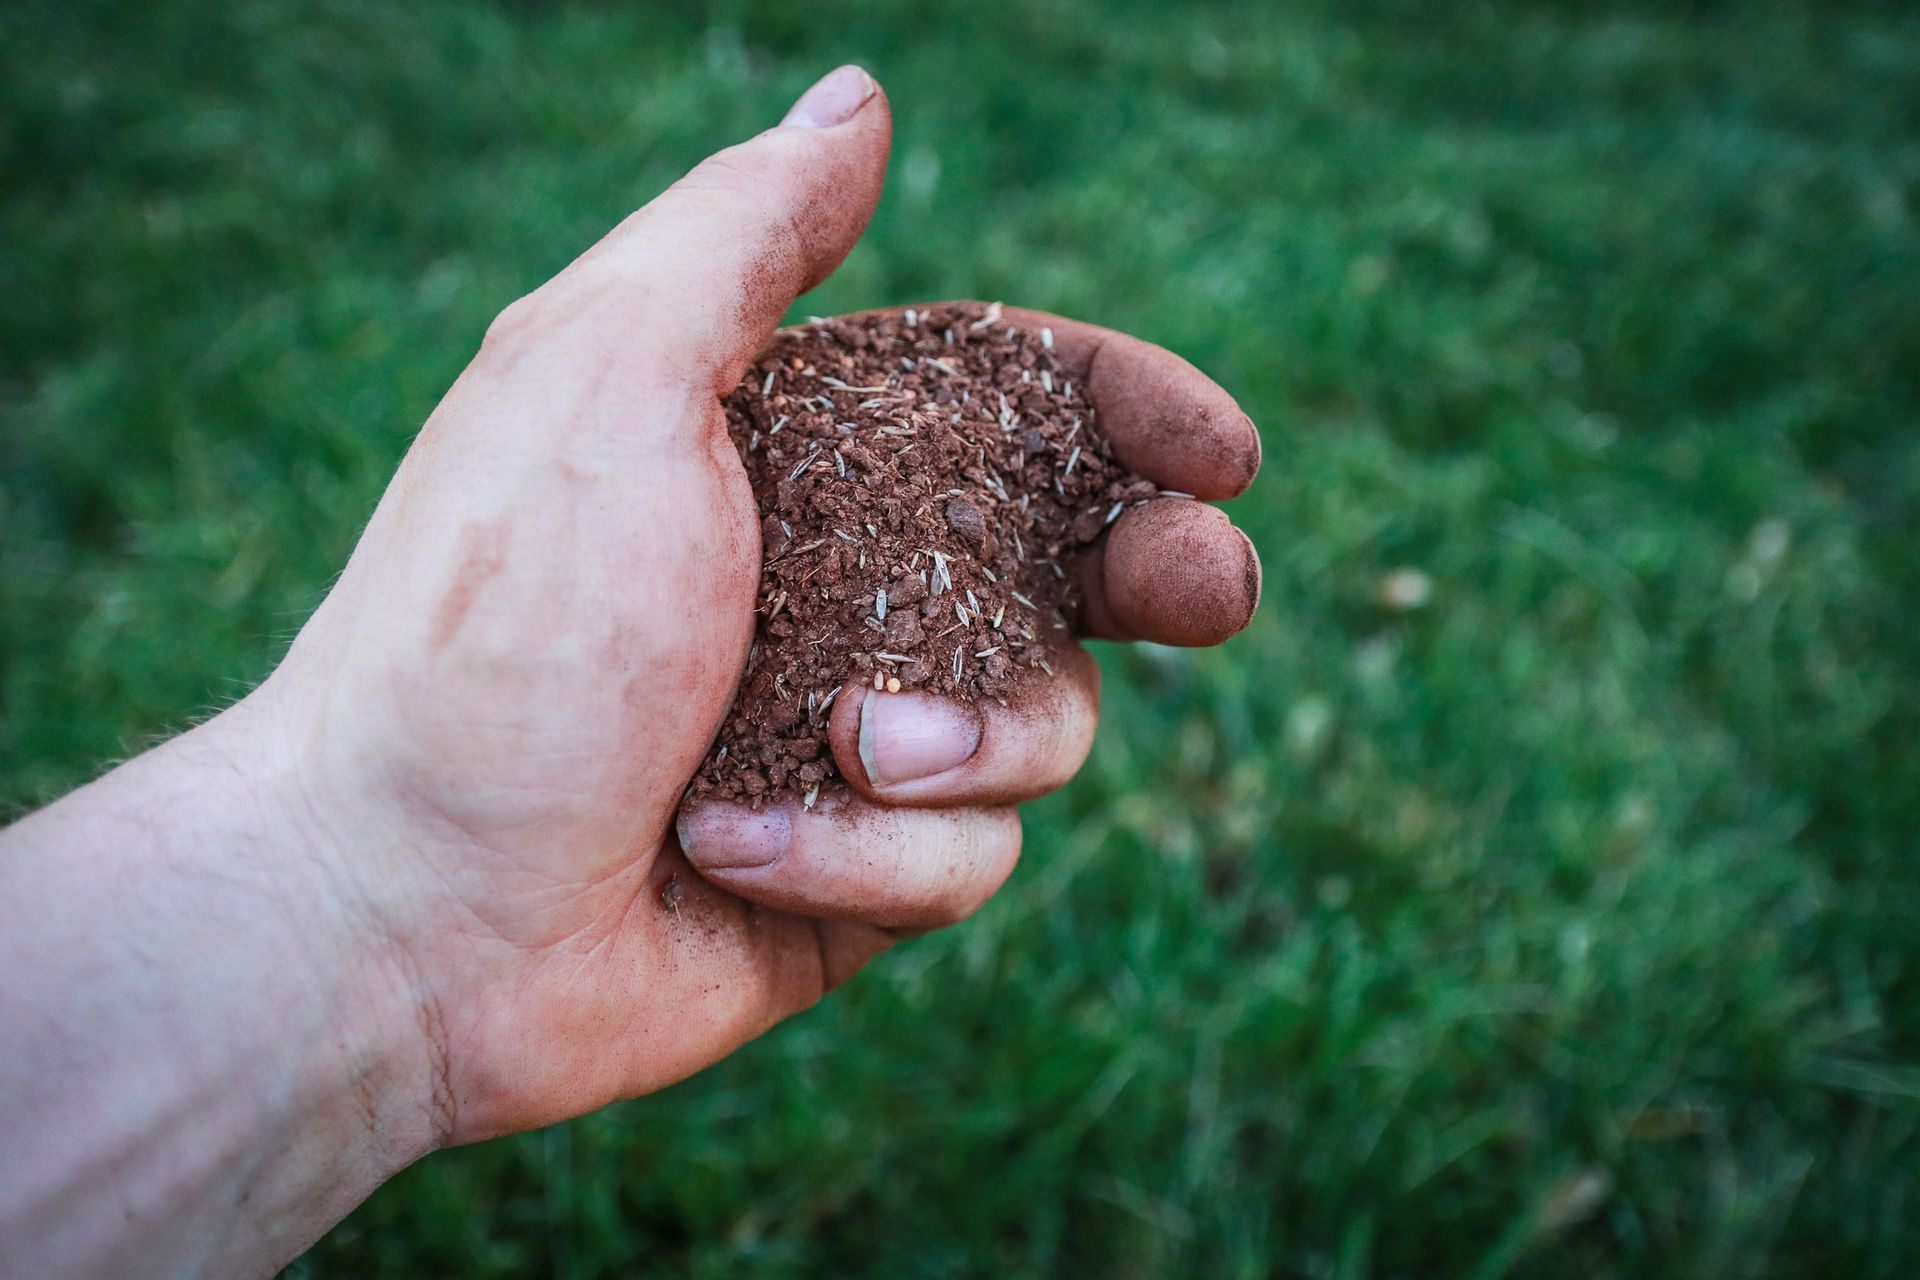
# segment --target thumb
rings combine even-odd
[[[885,95],[866,70],[847,64],[824,76],[793,105],[780,125],[708,158],[665,192],[630,217],[551,282],[576,298],[583,292],[624,311],[626,336],[672,355],[678,374],[695,376],[721,396],[733,388],[795,297],[825,279],[844,260],[870,220],[883,186],[891,138],[891,115]]]

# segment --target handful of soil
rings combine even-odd
[[[1050,331],[1024,332],[1003,320],[999,306],[955,305],[825,320],[778,334],[725,404],[730,434],[745,465],[762,518],[763,560],[756,633],[739,693],[688,795],[753,805],[799,797],[808,807],[843,783],[827,745],[827,715],[840,697],[907,689],[1003,703],[1021,680],[1051,674],[1050,656],[1066,641],[1079,601],[1073,561],[1130,504],[1154,496],[1158,487],[1117,464],[1083,392],[1058,369]]]

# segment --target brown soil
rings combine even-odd
[[[763,562],[756,635],[736,702],[691,787],[690,796],[752,804],[793,797],[809,805],[843,785],[826,740],[829,711],[849,689],[915,689],[967,699],[1006,700],[1022,680],[1048,673],[1079,606],[1075,558],[1128,504],[1151,497],[1157,487],[1117,464],[1081,388],[1065,378],[1052,356],[1050,333],[1021,332],[1002,321],[997,306],[954,305],[813,322],[778,335],[725,404],[731,434],[746,467],[762,518]]]

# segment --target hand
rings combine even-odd
[[[779,127],[709,160],[500,318],[407,455],[340,579],[268,681],[231,709],[0,833],[0,1032],[0,1148],[0,1270],[13,1274],[269,1273],[424,1149],[548,1123],[682,1078],[819,997],[898,936],[965,917],[1001,883],[1019,850],[1013,804],[1062,784],[1082,762],[1093,732],[1098,676],[1079,650],[1007,706],[967,707],[916,694],[841,697],[829,725],[835,760],[858,793],[832,809],[675,813],[739,680],[753,628],[761,540],[751,494],[720,407],[795,295],[824,278],[854,245],[880,196],[891,126],[886,101],[865,73],[845,67],[813,88]],[[1134,339],[1058,318],[1008,310],[1010,323],[1052,330],[1059,358],[1089,392],[1122,460],[1167,487],[1209,500],[1242,491],[1259,463],[1253,428],[1226,395],[1178,358]],[[1245,625],[1259,595],[1254,551],[1217,510],[1185,497],[1129,509],[1084,563],[1087,634],[1211,644]]]
[[[462,1142],[551,1122],[682,1078],[814,1001],[905,931],[952,923],[976,909],[1012,869],[1020,838],[1012,805],[1062,785],[1082,763],[1094,730],[1098,673],[1082,651],[1010,707],[971,708],[911,694],[842,698],[830,724],[836,760],[860,795],[841,806],[750,814],[709,807],[675,819],[684,789],[727,709],[752,636],[760,547],[756,511],[719,407],[794,297],[832,272],[864,229],[881,191],[890,135],[888,102],[864,72],[845,67],[814,88],[779,127],[708,160],[533,294],[508,307],[410,450],[336,586],[257,695],[292,743],[334,876],[359,906],[367,947],[395,957],[433,1042],[432,1108],[438,1141]],[[1122,459],[1168,488],[1212,499],[1241,492],[1258,468],[1258,439],[1232,400],[1183,361],[1137,340],[1058,318],[1008,310],[1009,323],[1052,329],[1060,359],[1088,389]],[[1250,545],[1214,507],[1170,497],[1128,512],[1086,566],[1090,634],[1212,644],[1246,625],[1258,595],[1258,564]]]
[[[837,700],[828,729],[836,764],[857,794],[846,802],[749,807],[706,802],[681,813],[676,828],[682,850],[707,879],[755,901],[808,915],[917,928],[953,923],[979,906],[1011,872],[1021,844],[1014,805],[1056,791],[1077,773],[1091,748],[1098,711],[1099,670],[1078,644],[1053,660],[1053,678],[1027,686],[1005,707],[920,694],[858,690]],[[1190,499],[1234,497],[1250,484],[1261,461],[1257,433],[1231,398],[1192,366],[1163,349],[1093,325],[1017,308],[1003,308],[1005,323],[1035,333],[1049,331],[1063,372],[1086,389],[1114,446],[1127,465],[1182,497],[1163,497],[1127,511],[1076,569],[1083,585],[1083,635],[1191,646],[1217,644],[1245,627],[1258,603],[1261,567],[1251,543],[1218,509]]]

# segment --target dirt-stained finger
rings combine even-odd
[[[1011,805],[1037,798],[1063,786],[1080,769],[1091,747],[1098,717],[1100,674],[1094,659],[1077,645],[1064,645],[1049,655],[1052,674],[1025,679],[1003,706],[992,700],[971,704],[927,694],[868,692],[837,702],[829,723],[829,739],[840,771],[857,790],[893,806]]]
[[[676,825],[679,842],[690,864],[711,883],[764,906],[805,915],[899,929],[925,929],[955,923],[979,908],[1010,874],[1020,851],[1019,816],[1011,808],[901,809],[884,807],[855,794],[822,799],[810,810],[797,801],[768,806],[757,812],[740,805],[701,801],[682,810]]]
[[[1224,389],[1182,357],[1152,343],[1101,326],[1019,307],[1002,307],[1000,315],[1008,325],[1039,336],[1053,352],[1064,373],[1082,383],[1121,462],[1164,488],[1210,501],[1234,497],[1248,489],[1261,465],[1260,437],[1250,418]],[[947,305],[985,306],[978,302],[915,304],[915,309]]]
[[[544,329],[585,313],[597,318],[591,331],[605,342],[619,341],[619,369],[647,369],[651,360],[639,358],[653,346],[673,352],[675,377],[695,374],[719,396],[731,391],[794,298],[830,276],[861,236],[880,198],[890,151],[892,124],[887,96],[864,70],[849,65],[834,72],[815,88],[830,90],[851,113],[832,125],[806,126],[796,116],[710,157],[626,219],[539,290],[509,307],[491,334],[495,346],[510,344],[517,329]],[[598,351],[600,369],[614,363]]]
[[[1138,338],[1092,324],[1019,308],[1003,308],[1003,317],[1011,324],[1049,339],[1062,367],[1085,380],[1086,391],[1120,460],[1163,487],[1213,501],[1244,493],[1257,474],[1262,457],[1259,435],[1249,417],[1225,390],[1179,355]]]
[[[1085,601],[1081,623],[1085,634],[1113,640],[1144,640],[1193,648],[1218,644],[1247,627],[1258,607],[1262,582],[1260,559],[1249,538],[1218,508],[1190,500],[1162,498],[1128,509],[1081,567]]]

